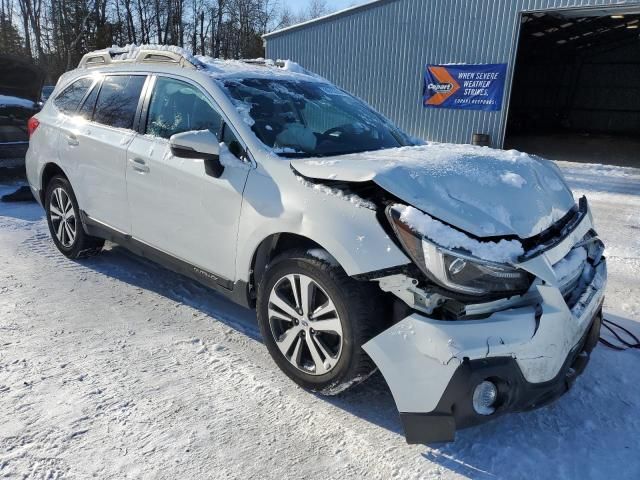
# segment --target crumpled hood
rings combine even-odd
[[[293,160],[292,167],[305,177],[321,180],[337,180],[349,182],[372,181],[398,198],[440,220],[478,237],[486,237],[514,235],[524,239],[537,235],[565,216],[575,203],[573,196],[554,163],[524,153],[464,145],[429,144],[423,146],[407,147],[334,157]]]

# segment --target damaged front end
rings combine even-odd
[[[365,158],[341,158],[318,161],[296,161],[292,169],[315,184],[336,189],[353,203],[353,196],[374,206],[378,222],[398,249],[411,261],[395,268],[353,275],[358,279],[374,281],[395,299],[393,325],[362,346],[384,375],[396,402],[409,444],[453,441],[456,430],[482,423],[504,414],[532,409],[549,403],[565,393],[584,368],[599,337],[607,271],[603,245],[596,234],[586,197],[576,205],[571,192],[555,165],[519,153],[479,150],[472,147],[429,145],[425,147],[374,152]],[[519,179],[518,185],[499,185],[507,170]]]
[[[510,239],[486,242],[456,236],[465,233],[443,230],[437,221],[416,226],[420,219],[412,218],[393,205],[387,206],[386,213],[400,243],[417,267],[414,271],[381,275],[376,278],[382,290],[392,293],[408,307],[407,314],[391,327],[365,344],[364,348],[382,372],[390,388],[401,416],[408,443],[429,443],[453,440],[457,429],[479,424],[506,413],[527,410],[545,405],[563,394],[583,370],[598,339],[607,273],[603,245],[596,235],[587,202],[584,197],[565,217],[536,238],[520,242]],[[440,234],[440,242],[433,241]]]

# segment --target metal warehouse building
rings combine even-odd
[[[365,100],[413,135],[433,141],[470,143],[474,134],[488,134],[493,147],[513,147],[561,159],[586,160],[603,153],[614,163],[640,165],[640,1],[592,0],[378,0],[265,35],[266,53],[269,58],[292,59]],[[427,65],[435,65],[445,77],[454,64],[478,65],[499,64],[505,69],[498,105],[491,111],[442,105],[427,105],[424,95],[431,87],[441,100],[453,89],[463,88],[462,81],[427,83],[424,72],[438,73]]]

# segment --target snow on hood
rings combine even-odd
[[[442,247],[450,249],[465,249],[477,258],[500,263],[514,263],[524,252],[522,245],[518,240],[508,240],[502,239],[498,242],[482,242],[471,238],[465,234],[434,219],[411,206],[395,205],[392,208],[400,213],[400,220],[416,231],[435,242]]]
[[[554,163],[524,153],[464,145],[431,144],[309,160],[292,160],[292,167],[305,177],[323,180],[337,180],[353,182],[372,181],[404,201],[438,219],[478,237],[486,237],[514,235],[524,239],[537,235],[565,216],[575,203],[573,196]]]

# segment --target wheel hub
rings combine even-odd
[[[270,294],[268,312],[271,332],[278,348],[287,360],[299,370],[309,375],[324,375],[335,367],[342,353],[343,334],[341,321],[334,303],[324,289],[311,277],[301,274],[290,274],[283,277],[276,282]]]
[[[59,187],[53,190],[49,205],[49,213],[54,232],[59,243],[66,248],[70,248],[75,241],[77,230],[76,214],[69,196],[63,188]]]

